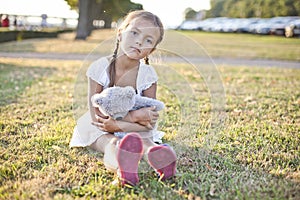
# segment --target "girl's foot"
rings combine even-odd
[[[141,160],[143,153],[143,145],[142,140],[139,135],[140,134],[134,133],[128,133],[120,142],[118,147],[117,148],[117,159],[119,170],[119,177],[120,175],[122,185],[128,184],[132,185],[136,185],[139,181],[138,174],[138,165],[140,160]]]
[[[170,147],[166,146],[155,146],[151,148],[150,149],[148,155],[148,161],[151,166],[156,170],[161,178],[161,180],[164,180],[169,178],[175,175],[176,171],[176,155],[175,153]]]

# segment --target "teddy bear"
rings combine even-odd
[[[136,110],[144,107],[148,107],[155,106],[155,111],[159,111],[164,109],[164,103],[158,100],[152,98],[141,96],[136,94],[134,87],[129,86],[123,87],[115,86],[104,89],[101,93],[94,94],[91,98],[91,101],[94,107],[97,107],[103,114],[111,117],[117,120],[121,120],[126,116],[128,112],[132,110]]]

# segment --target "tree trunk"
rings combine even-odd
[[[76,37],[75,39],[79,40],[77,39],[85,40],[89,34],[89,30],[88,29],[90,21],[89,18],[89,11],[90,5],[92,0],[79,0],[79,18],[77,28]]]
[[[107,28],[111,28],[112,18],[111,16],[105,15],[103,19],[105,23],[104,26],[104,28],[109,29]]]
[[[84,40],[89,36],[90,36],[94,28],[93,24],[93,20],[96,19],[100,12],[101,14],[102,10],[102,0],[79,0],[79,17],[76,36],[75,40],[76,39],[80,39]]]
[[[89,27],[89,36],[91,33],[95,28],[93,24],[93,22],[95,19],[99,19],[99,17],[102,12],[102,6],[103,8],[102,0],[91,0],[92,2],[90,6],[89,18],[90,22]]]

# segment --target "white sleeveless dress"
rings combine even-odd
[[[88,111],[77,120],[77,124],[74,129],[72,137],[70,143],[70,147],[85,147],[90,145],[96,141],[101,135],[106,134],[110,134],[110,133],[102,131],[95,126],[91,124],[92,120],[89,111]],[[103,86],[104,89],[109,86],[109,61],[105,56],[91,63],[85,75],[98,83]],[[143,91],[147,89],[154,83],[158,81],[158,77],[155,70],[152,66],[141,63],[138,70],[137,80],[136,87],[138,95],[142,95]],[[164,133],[155,129],[152,132],[154,142],[160,143]]]

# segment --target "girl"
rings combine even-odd
[[[157,81],[158,77],[153,67],[148,64],[148,56],[162,40],[164,32],[163,26],[159,18],[155,15],[149,12],[141,10],[129,13],[118,30],[115,50],[112,56],[102,57],[91,64],[86,73],[88,77],[89,83],[88,95],[89,111],[78,120],[70,144],[71,147],[80,146],[82,147],[89,146],[93,149],[104,153],[104,163],[107,168],[117,172],[122,184],[129,184],[134,185],[139,182],[138,173],[138,165],[145,151],[148,162],[159,175],[162,180],[166,179],[175,175],[176,167],[176,157],[175,153],[169,146],[159,145],[153,142],[153,128],[159,116],[154,107],[143,108],[135,111],[131,111],[121,120],[115,120],[111,117],[105,116],[97,109],[93,107],[90,99],[95,93],[99,93],[104,89],[108,87],[119,86],[131,86],[135,89],[137,94],[152,98],[156,98]],[[127,132],[127,134],[121,139],[113,134],[116,132]],[[145,64],[140,63],[141,58],[145,60]]]

